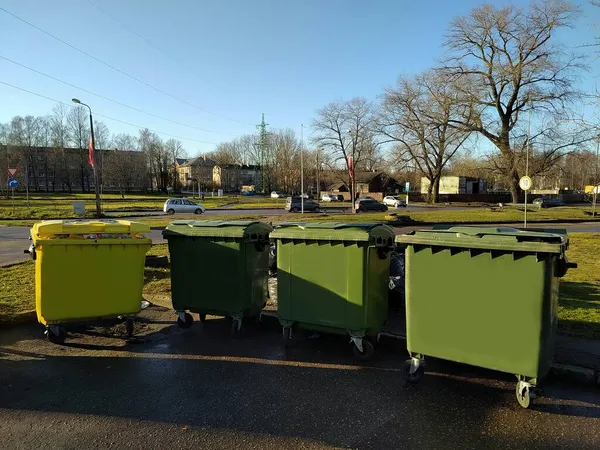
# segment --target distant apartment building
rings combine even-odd
[[[181,185],[184,189],[191,189],[193,184],[194,186],[203,185],[205,190],[213,184],[213,170],[216,164],[214,161],[204,155],[191,159],[178,159],[176,162],[176,168],[179,181]]]
[[[224,164],[222,165],[216,165],[213,167],[212,178],[213,184],[215,188],[222,189],[226,192],[234,192],[241,191],[243,186],[260,186],[262,173],[260,166],[254,165]]]
[[[88,149],[42,147],[28,147],[4,145],[0,145],[0,182],[6,187],[6,176],[8,167],[19,168],[16,175],[20,183],[19,190],[25,190],[27,184],[30,191],[41,192],[91,192],[95,189],[93,169],[89,164],[89,158]],[[128,190],[142,190],[146,188],[146,172],[143,154],[139,152],[128,151],[96,149],[95,158],[100,183],[104,190],[108,190],[114,187],[112,181],[126,177],[122,172],[127,171],[127,182]],[[116,160],[122,161],[118,164],[114,164]]]

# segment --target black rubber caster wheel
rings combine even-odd
[[[126,334],[127,338],[131,338],[133,336],[134,330],[134,320],[133,318],[129,318],[127,319],[126,320]]]
[[[241,333],[241,327],[242,323],[241,319],[233,319],[231,327],[231,334],[234,338],[235,337],[239,336]]]
[[[182,320],[180,316],[177,319],[177,325],[181,328],[185,329],[190,328],[193,324],[194,321],[192,315],[186,312],[184,315],[184,320]]]
[[[424,368],[421,364],[414,373],[410,374],[412,364],[410,359],[404,363],[403,368],[403,378],[410,383],[416,384],[420,382],[422,378],[424,373]]]
[[[45,332],[47,338],[49,342],[56,344],[62,344],[65,342],[67,335],[65,328],[61,327],[48,327]]]
[[[526,408],[526,409],[530,407],[532,403],[534,395],[531,391],[529,385],[525,384],[521,381],[516,384],[516,397],[517,401],[521,407]]]
[[[199,319],[201,323],[204,323],[206,320],[206,316],[208,315],[204,314],[199,314]]]
[[[362,341],[362,345],[363,349],[361,352],[356,345],[353,346],[353,350],[354,356],[358,359],[362,361],[366,361],[370,360],[373,356],[375,351],[373,343],[368,339],[364,338]]]

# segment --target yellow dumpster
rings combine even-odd
[[[84,322],[97,319],[126,317],[128,337],[133,333],[133,317],[141,308],[145,255],[151,245],[151,240],[141,234],[150,231],[149,225],[121,220],[93,220],[85,221],[63,220],[37,222],[31,229],[32,244],[29,252],[35,261],[36,307],[38,321],[46,327],[46,336],[51,342],[63,343],[67,335],[63,324],[74,322]]]

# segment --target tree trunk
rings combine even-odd
[[[429,185],[433,187],[432,188],[429,199],[429,203],[435,204],[439,202],[439,190],[441,177],[440,173],[434,177],[433,181],[434,182]]]
[[[428,178],[429,182],[429,184],[427,188],[427,203],[431,203],[431,202],[433,195],[433,183],[431,178]]]
[[[508,177],[508,181],[512,198],[512,203],[519,203],[520,198],[521,194],[521,190],[519,184],[519,176],[517,170],[513,168],[512,172]]]

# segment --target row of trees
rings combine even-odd
[[[24,174],[26,167],[32,189],[50,191],[61,190],[71,192],[75,189],[91,192],[93,182],[86,149],[90,138],[88,111],[81,107],[68,108],[59,103],[48,116],[16,116],[8,123],[0,124],[0,143],[7,146],[6,155],[0,155],[0,166],[15,166],[21,168]],[[126,134],[111,134],[107,126],[99,121],[94,121],[95,148],[108,151],[97,151],[96,160],[102,184],[119,189],[123,194],[135,188],[154,189],[166,192],[168,188],[178,188],[179,181],[174,164],[175,159],[186,157],[186,153],[180,141],[173,139],[164,141],[157,135],[146,129],[140,130],[138,136]],[[130,152],[140,152],[134,158]],[[40,147],[51,150],[39,151]],[[80,149],[74,152],[67,149]]]
[[[357,166],[372,168],[381,163],[380,153],[384,148],[388,150],[388,159],[398,171],[418,172],[430,180],[430,201],[437,201],[440,177],[447,171],[452,160],[478,146],[491,147],[492,151],[482,157],[487,177],[492,176],[511,192],[514,202],[520,197],[519,178],[527,172],[531,176],[541,176],[557,170],[567,154],[578,160],[593,143],[598,129],[574,118],[575,105],[580,106],[583,97],[575,88],[575,81],[585,66],[581,57],[570,53],[554,38],[557,30],[571,25],[578,12],[577,6],[561,0],[542,0],[532,3],[528,10],[510,6],[498,8],[488,4],[474,9],[469,15],[458,17],[451,22],[444,44],[447,56],[435,67],[417,75],[400,78],[395,86],[384,91],[377,106],[360,97],[346,102],[334,102],[318,110],[313,125],[315,133],[313,143],[341,168],[350,169],[350,160]]]

